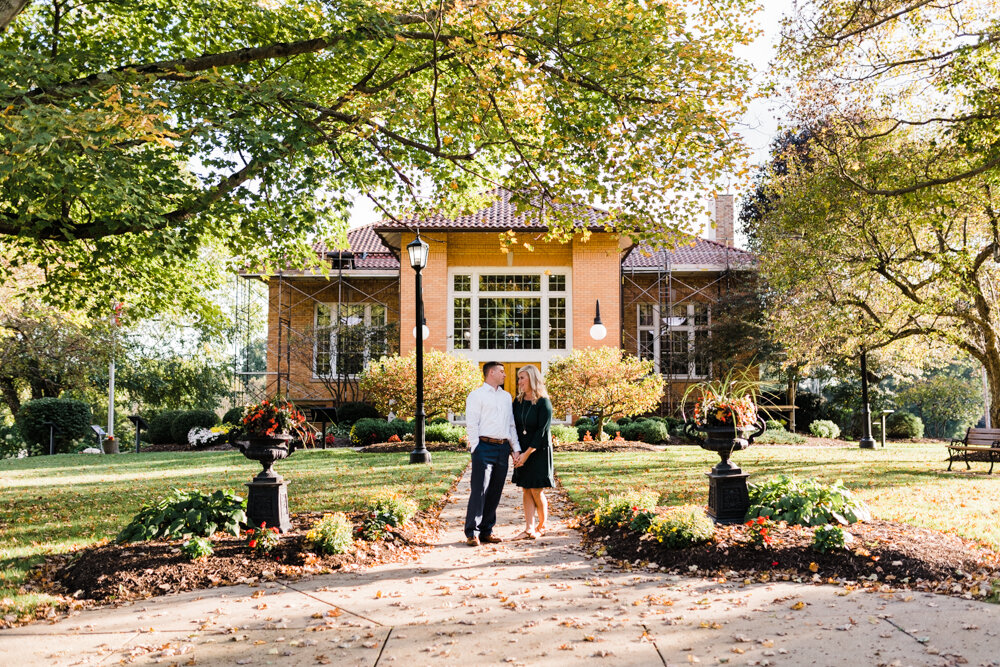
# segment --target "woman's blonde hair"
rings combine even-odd
[[[540,372],[536,366],[529,364],[518,369],[517,376],[524,372],[528,378],[530,387],[535,397],[534,403],[538,398],[548,398],[547,390],[544,381]],[[522,401],[524,398],[523,392],[518,392],[517,398]]]

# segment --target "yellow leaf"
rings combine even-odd
[[[801,601],[800,601],[790,607],[794,610],[800,610],[804,608],[805,607],[805,603]]]
[[[809,570],[812,572],[818,572],[819,567],[817,563],[813,562],[811,562],[809,566]]]

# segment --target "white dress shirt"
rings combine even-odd
[[[520,449],[514,420],[511,395],[501,388],[495,388],[484,382],[482,386],[471,392],[466,401],[466,427],[470,450],[474,451],[478,445],[480,436],[498,439],[508,439],[515,452],[519,453]]]

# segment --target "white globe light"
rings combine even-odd
[[[422,340],[428,340],[430,333],[430,329],[425,323],[422,327]],[[417,327],[413,327],[412,334],[414,338],[417,338]]]
[[[602,340],[606,337],[607,333],[607,328],[602,324],[593,324],[590,330],[590,336],[595,340]]]

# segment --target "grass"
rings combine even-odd
[[[956,534],[980,542],[1000,551],[1000,475],[987,476],[988,464],[973,463],[973,474],[964,473],[964,464],[957,464],[952,468],[963,472],[946,472],[947,460],[945,449],[940,443],[890,443],[885,449],[861,450],[855,445],[832,447],[755,446],[733,455],[732,460],[750,474],[750,483],[783,474],[832,482],[840,479],[870,505],[875,517]],[[666,505],[707,504],[708,483],[705,474],[719,460],[716,454],[694,447],[673,446],[663,452],[617,453],[556,452],[555,468],[570,498],[583,510],[592,510],[600,496],[629,487],[653,489],[661,493],[660,503]]]
[[[58,553],[114,537],[144,504],[165,495],[173,488],[205,490],[232,489],[245,496],[245,483],[261,469],[258,463],[249,461],[237,452],[186,452],[107,456],[69,455],[0,461],[0,616],[28,614],[53,600],[47,596],[17,592],[27,573],[47,553]],[[423,509],[440,499],[467,464],[468,454],[452,452],[435,453],[431,465],[410,466],[406,454],[366,454],[339,450],[300,451],[275,467],[289,483],[289,503],[291,512],[353,510],[371,489],[384,487],[402,491]]]

